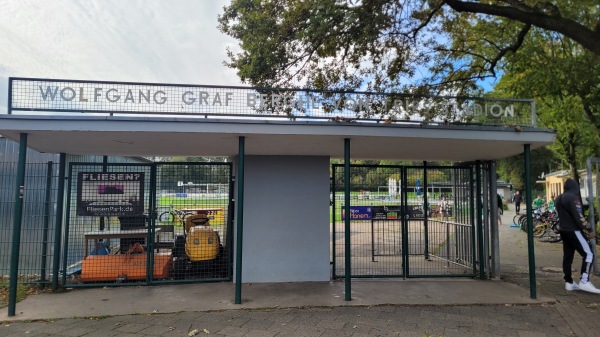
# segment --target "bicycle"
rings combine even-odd
[[[553,242],[559,242],[562,240],[558,227],[559,222],[558,218],[555,218],[550,220],[550,226],[545,228],[544,232],[537,238],[541,240],[539,241],[555,243]]]
[[[174,208],[173,205],[170,205],[170,209],[160,214],[158,218],[160,222],[168,222],[172,223],[178,221],[183,224],[184,224],[186,216],[192,215],[194,213],[189,212],[185,212],[179,209]]]
[[[557,217],[556,213],[547,209],[545,211],[540,213],[536,215],[535,219],[537,223],[533,228],[533,236],[540,237],[544,235],[556,221]]]

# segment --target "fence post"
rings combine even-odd
[[[23,210],[23,205],[25,189],[25,174],[27,143],[27,133],[20,133],[20,140],[19,157],[17,171],[17,180],[15,196],[15,201],[13,217],[13,231],[11,257],[10,266],[9,289],[8,316],[15,316],[18,279],[18,269],[21,233],[21,229]]]
[[[476,161],[476,192],[474,197],[476,198],[476,213],[477,235],[478,256],[479,260],[479,278],[484,280],[485,263],[483,235],[483,228],[482,219],[483,215],[482,200],[483,195],[482,190],[482,180],[481,173],[482,167],[480,161]]]
[[[499,244],[499,220],[501,216],[498,211],[497,202],[498,197],[497,188],[497,183],[496,162],[491,160],[490,165],[490,202],[492,223],[490,225],[491,247],[492,252],[491,265],[490,269],[492,278],[500,277],[500,266],[499,259],[500,255]]]
[[[429,216],[428,215],[429,211],[428,186],[427,161],[423,161],[423,177],[424,191],[425,189],[424,196],[424,242],[425,246],[424,254],[425,260],[429,260],[429,241],[428,220]]]
[[[237,174],[237,186],[238,188],[237,199],[236,244],[236,254],[235,265],[236,269],[235,278],[235,304],[241,304],[242,300],[241,298],[242,266],[242,252],[243,230],[244,185],[245,137],[239,137],[238,165]]]
[[[40,276],[41,287],[44,288],[46,279],[47,254],[48,244],[48,234],[51,211],[51,188],[52,180],[53,162],[49,161],[47,164],[46,189],[45,193],[44,214],[43,226],[42,239],[42,253]]]
[[[350,195],[351,191],[350,186],[350,139],[346,138],[344,140],[344,172],[345,194],[345,301],[351,301],[351,246],[350,233],[351,229],[350,204],[351,199]]]
[[[57,202],[55,218],[54,248],[53,261],[53,266],[52,289],[55,292],[58,288],[58,281],[60,261],[61,243],[62,223],[64,200],[65,177],[66,157],[66,153],[60,153],[58,178],[57,195]]]
[[[535,259],[532,222],[532,207],[531,182],[530,175],[531,177],[530,166],[530,144],[524,144],[525,186],[526,193],[525,197],[527,228],[529,266],[530,286],[530,297],[533,299],[537,299],[536,290]]]

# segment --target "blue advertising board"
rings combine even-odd
[[[353,220],[371,220],[372,218],[372,206],[350,206],[350,219]],[[345,209],[342,205],[342,220],[345,220]]]

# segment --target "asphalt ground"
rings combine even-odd
[[[343,282],[333,282],[322,284],[266,284],[244,285],[242,305],[232,304],[232,284],[187,284],[185,289],[167,286],[99,289],[85,289],[62,293],[34,295],[17,304],[17,316],[7,317],[6,308],[0,310],[0,336],[241,336],[248,337],[271,336],[418,336],[514,336],[525,337],[558,336],[600,336],[599,316],[600,296],[579,291],[565,292],[561,273],[562,244],[535,241],[536,298],[531,298],[526,234],[517,228],[510,226],[514,213],[506,210],[500,232],[501,276],[499,280],[389,280],[357,281],[352,284],[352,301],[344,301]],[[592,276],[592,281],[600,286],[600,276]],[[578,269],[581,259],[577,256],[573,265]],[[580,275],[576,269],[573,276]]]

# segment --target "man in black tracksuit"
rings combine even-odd
[[[522,201],[522,196],[519,191],[516,191],[515,195],[514,196],[515,209],[517,215],[518,214],[520,213],[520,205]]]
[[[600,289],[597,289],[589,280],[590,271],[594,257],[587,240],[584,234],[584,230],[591,232],[591,228],[583,215],[582,207],[579,195],[579,184],[573,179],[568,179],[564,185],[564,192],[556,198],[555,205],[559,218],[559,229],[563,244],[563,269],[566,291],[579,290],[600,294]],[[581,277],[579,285],[573,281],[571,270],[575,251],[577,251],[582,257]]]

